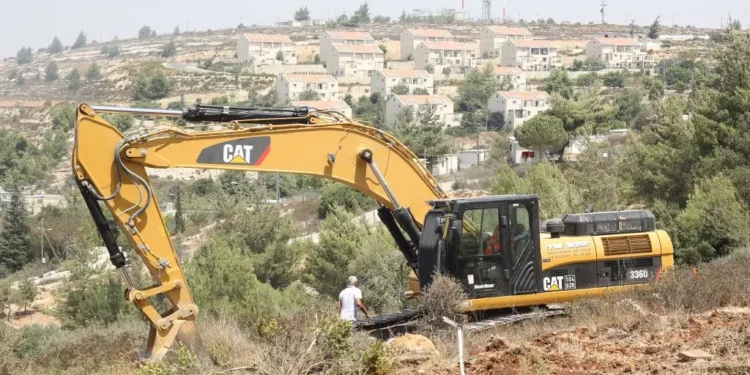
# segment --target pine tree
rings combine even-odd
[[[185,230],[185,221],[183,215],[182,203],[181,198],[181,188],[177,187],[175,194],[176,201],[175,206],[176,210],[174,219],[175,221],[175,233],[183,233]]]
[[[12,194],[10,203],[4,215],[4,223],[0,237],[0,265],[4,265],[12,272],[20,270],[29,259],[31,253],[30,230],[27,219],[27,212],[20,192],[17,190]]]
[[[47,49],[47,53],[54,54],[62,52],[63,48],[62,44],[58,37],[54,37],[53,41]]]
[[[71,49],[76,49],[84,47],[87,45],[87,39],[82,30],[74,43],[71,47]]]

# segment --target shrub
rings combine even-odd
[[[443,316],[457,322],[464,322],[466,318],[465,314],[460,313],[459,308],[460,304],[465,300],[467,296],[463,287],[460,282],[451,276],[442,274],[435,274],[432,283],[423,290],[420,299],[420,305],[423,312],[423,316],[420,320],[420,327],[424,330],[428,331],[439,330],[445,327],[446,323],[442,321]]]
[[[334,206],[340,206],[344,208],[349,212],[355,213],[355,214],[374,207],[372,199],[355,189],[343,184],[334,182],[324,186],[319,205],[318,212],[319,218],[323,219],[327,217],[333,209]]]

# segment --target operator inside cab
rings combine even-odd
[[[483,253],[486,255],[500,254],[501,250],[500,229],[499,223],[495,228],[491,237],[487,243]]]

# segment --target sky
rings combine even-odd
[[[147,0],[125,0],[117,1],[95,0],[0,0],[0,58],[12,56],[23,46],[30,46],[35,50],[49,45],[55,35],[66,45],[72,44],[79,32],[83,31],[90,40],[107,41],[117,36],[121,39],[136,37],[139,28],[147,24],[159,34],[170,33],[177,25],[182,30],[201,30],[234,27],[242,22],[246,25],[271,25],[275,22],[291,19],[295,10],[302,6],[308,6],[313,19],[335,17],[344,12],[350,16],[362,1],[358,0],[275,0],[270,2],[255,0]],[[659,14],[663,24],[672,24],[673,17],[676,24],[703,27],[719,27],[722,17],[726,20],[729,15],[741,21],[744,27],[750,24],[750,7],[745,0],[717,0],[707,1],[685,0],[607,0],[607,22],[624,24],[632,20],[641,25],[650,24]],[[599,0],[506,0],[507,17],[528,19],[552,18],[557,21],[586,22],[599,19]],[[404,10],[446,8],[460,9],[462,0],[369,0],[371,14],[398,17]],[[470,15],[477,17],[481,14],[481,0],[465,0]],[[502,17],[503,0],[493,0],[493,17]]]

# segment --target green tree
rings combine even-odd
[[[591,73],[583,74],[575,78],[575,86],[580,87],[592,87],[599,81],[599,77],[597,73],[593,72]]]
[[[621,88],[625,87],[625,75],[621,72],[607,72],[603,77],[603,84],[611,88]]]
[[[498,131],[502,131],[506,125],[505,114],[500,111],[496,112],[490,112],[487,126],[488,130]]]
[[[89,81],[93,81],[97,80],[101,78],[101,73],[99,65],[98,65],[95,60],[89,67],[86,72],[86,79]]]
[[[426,89],[419,87],[415,87],[412,92],[412,95],[430,95],[433,93],[431,93]]]
[[[515,129],[515,136],[521,146],[535,150],[557,153],[568,143],[568,135],[565,130],[561,119],[545,114],[540,114],[527,121],[519,127]]]
[[[369,197],[355,189],[340,183],[328,183],[323,188],[318,208],[318,218],[325,219],[333,211],[335,207],[341,207],[345,209],[349,212],[360,213],[367,209],[374,208],[374,204]]]
[[[380,15],[373,17],[373,22],[376,23],[381,24],[385,24],[390,23],[391,19],[392,18],[385,16]]]
[[[550,94],[557,93],[567,99],[570,99],[573,95],[573,82],[570,77],[567,71],[561,70],[554,70],[551,74],[547,81],[545,85],[544,90]]]
[[[31,48],[31,47],[24,48],[22,47],[17,53],[16,57],[16,61],[18,65],[22,65],[31,63],[33,59],[33,52]]]
[[[173,56],[176,55],[177,51],[176,45],[174,41],[175,40],[170,40],[162,49],[161,54],[160,52],[161,57],[168,58]]]
[[[297,21],[306,21],[310,20],[310,14],[309,10],[307,6],[299,8],[294,15],[294,19]]]
[[[139,30],[138,34],[138,38],[141,39],[143,39],[148,38],[152,36],[153,32],[149,26],[144,26]]]
[[[124,132],[130,129],[134,124],[134,120],[133,116],[127,115],[111,115],[105,114],[104,117],[105,120],[117,128],[120,132]]]
[[[58,66],[56,62],[54,61],[50,61],[47,65],[45,69],[45,81],[51,82],[52,81],[56,80],[59,78],[58,71]]]
[[[485,68],[472,70],[465,78],[458,88],[458,111],[463,112],[476,112],[474,111],[485,109],[489,99],[493,94],[499,90],[500,83],[495,77],[492,67],[488,65]]]
[[[283,51],[279,50],[276,55],[275,57],[277,61],[284,61],[284,55]]]
[[[172,34],[173,36],[177,36],[180,35],[180,31],[181,33],[179,26],[175,26],[175,27]]]
[[[409,87],[403,84],[399,84],[399,85],[394,86],[391,91],[393,95],[408,95],[409,93]]]
[[[23,301],[24,305],[24,312],[27,308],[27,306],[33,302],[38,293],[38,290],[35,284],[31,281],[27,279],[21,283],[20,288],[20,296]]]
[[[731,180],[723,175],[719,175],[710,179],[705,179],[698,181],[694,192],[690,197],[684,210],[679,213],[675,219],[675,227],[671,232],[676,243],[677,259],[687,263],[695,263],[699,261],[707,261],[719,256],[726,255],[736,248],[746,245],[750,237],[750,217],[745,206],[739,201],[736,191]]]
[[[615,117],[616,119],[632,125],[633,121],[643,109],[643,95],[641,91],[637,89],[624,89],[615,96],[614,103],[618,109]]]
[[[184,233],[185,229],[185,222],[183,214],[182,199],[182,190],[178,185],[175,190],[175,211],[176,209],[174,220],[175,225],[174,228],[175,233]]]
[[[12,193],[10,202],[4,216],[2,231],[0,234],[0,264],[5,266],[9,270],[13,272],[20,270],[27,261],[31,259],[31,255],[30,229],[28,225],[28,216],[23,199],[19,190],[15,188]]]
[[[417,121],[420,126],[403,126],[397,130],[396,135],[405,145],[415,153],[427,159],[428,163],[432,164],[439,157],[445,154],[449,151],[450,146],[447,138],[443,131],[444,124],[435,115],[435,107],[429,107],[428,109],[421,111],[417,114]]]
[[[87,44],[87,39],[83,31],[81,31],[78,36],[76,40],[71,47],[71,49],[77,49],[85,47]]]
[[[105,53],[111,58],[118,56],[120,54],[120,50],[118,45],[117,44],[113,44],[109,46],[108,47],[104,53]],[[104,48],[103,46],[103,50],[104,52]]]
[[[369,8],[369,4],[365,2],[356,10],[351,18],[350,22],[357,23],[370,23],[371,21]]]
[[[136,82],[133,89],[133,100],[139,101],[146,100],[156,100],[164,98],[170,93],[171,85],[169,81],[163,73],[160,72],[149,77],[141,75]]]
[[[304,101],[316,101],[320,100],[320,95],[317,91],[311,90],[306,90],[299,94],[299,100]]]
[[[657,17],[651,25],[649,29],[648,38],[654,40],[659,38],[661,31],[660,16],[657,16]]]
[[[116,322],[123,312],[129,311],[134,314],[135,309],[129,307],[130,303],[122,298],[125,292],[121,282],[111,275],[107,275],[103,278],[94,278],[96,271],[85,266],[81,266],[73,271],[71,276],[64,288],[65,297],[58,309],[58,313],[63,321],[63,327],[69,328],[82,327],[97,324],[107,325]]]
[[[68,81],[68,89],[74,90],[78,90],[80,88],[81,84],[80,78],[81,78],[79,70],[75,68],[65,77]]]
[[[56,54],[62,52],[63,48],[62,44],[58,37],[54,37],[53,40],[47,49],[47,52],[51,54]]]

